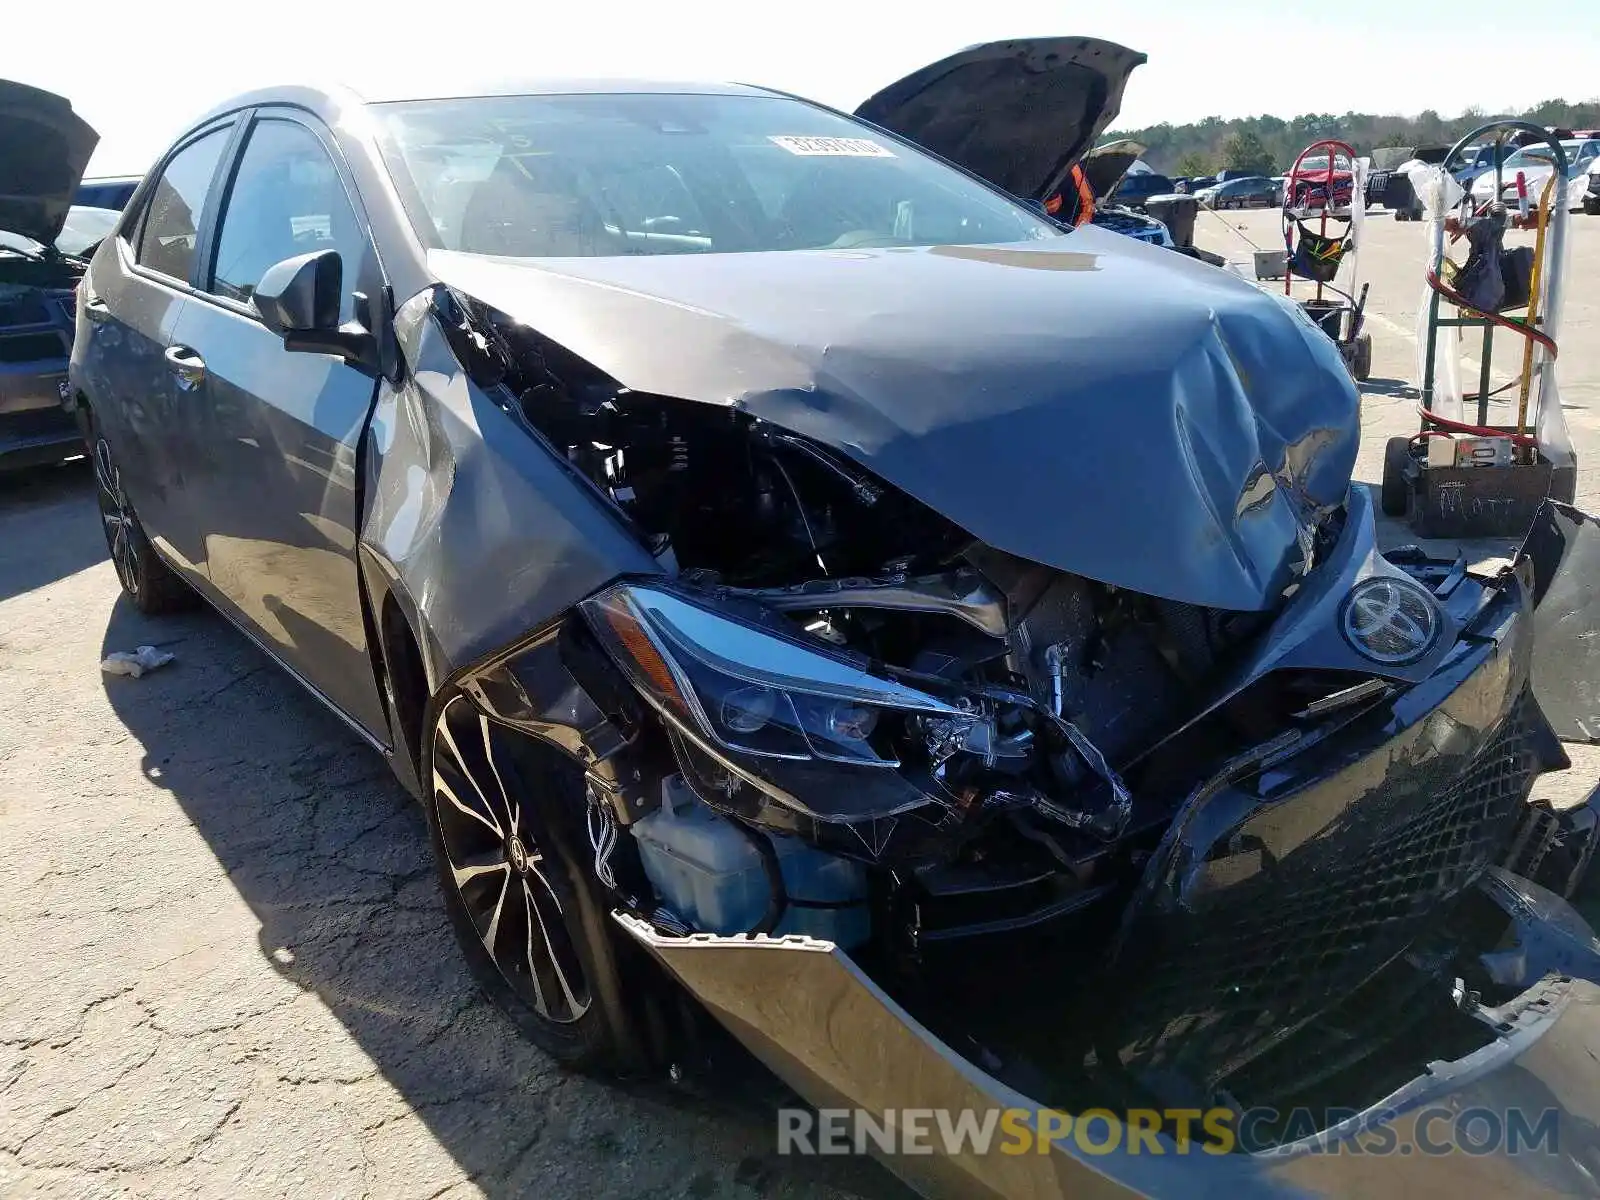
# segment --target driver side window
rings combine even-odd
[[[256,122],[245,147],[221,217],[211,281],[207,291],[241,303],[249,303],[256,285],[267,269],[285,259],[326,249],[338,250],[343,263],[344,285],[340,322],[352,319],[354,289],[368,245],[332,160],[323,145],[307,127],[287,120],[267,119]]]

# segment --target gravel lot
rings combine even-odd
[[[379,762],[219,618],[207,612],[154,622],[121,603],[97,523],[89,474],[81,463],[0,480],[0,924],[0,1197],[300,1197],[903,1197],[876,1167],[775,1158],[769,1112],[711,1105],[671,1088],[612,1088],[558,1073],[477,999],[447,931],[428,866],[424,825]],[[1373,283],[1374,378],[1365,401],[1366,442],[1358,477],[1375,483],[1384,437],[1414,429],[1412,324],[1420,285],[1421,232],[1374,215],[1363,268]],[[1565,398],[1583,459],[1582,502],[1600,508],[1600,220],[1577,217],[1563,360]],[[1276,237],[1275,212],[1201,217],[1201,243],[1237,259]],[[156,642],[177,654],[176,664],[140,681],[103,678],[96,665],[107,651]],[[1578,767],[1544,786],[1554,796],[1580,795],[1598,774],[1595,755],[1574,756]]]

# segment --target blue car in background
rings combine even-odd
[[[120,212],[126,207],[138,185],[142,180],[142,175],[87,178],[82,181],[77,188],[73,201],[76,205]]]

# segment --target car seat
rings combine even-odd
[[[565,257],[615,253],[610,244],[614,240],[594,205],[567,181],[552,180],[555,170],[539,170],[539,179],[514,156],[503,157],[469,197],[463,209],[458,247],[464,252],[525,257]]]

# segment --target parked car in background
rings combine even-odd
[[[1369,177],[1368,202],[1374,198],[1373,180],[1380,181],[1382,186],[1377,198],[1385,207],[1393,212],[1395,221],[1420,220],[1422,215],[1421,205],[1411,181],[1411,175],[1417,168],[1442,163],[1452,146],[1445,144],[1430,144],[1407,149],[1406,155],[1392,170],[1385,172],[1381,167],[1375,168],[1373,176]],[[1391,161],[1384,150],[1374,151],[1374,163]]]
[[[0,81],[0,146],[6,147],[4,195],[0,197],[0,471],[70,458],[84,449],[80,434],[66,405],[68,365],[75,321],[75,289],[86,265],[84,258],[115,226],[119,213],[71,205],[74,188],[99,138],[62,97],[12,82]]]
[[[1128,139],[1121,139],[1096,147],[1083,156],[1080,166],[1093,201],[1092,223],[1139,240],[1170,248],[1174,246],[1172,234],[1164,223],[1120,200],[1121,185],[1129,178],[1143,179],[1149,172],[1130,175],[1130,170],[1146,151],[1146,146]],[[1161,193],[1145,193],[1146,199]]]
[[[111,176],[86,178],[79,184],[73,202],[78,205],[118,211],[124,210],[143,176]]]
[[[1548,143],[1538,143],[1520,147],[1510,155],[1499,170],[1500,198],[1510,206],[1519,203],[1518,176],[1522,177],[1529,204],[1537,204],[1546,183],[1554,173],[1554,156]],[[1570,211],[1581,211],[1585,206],[1589,171],[1600,156],[1600,139],[1570,139],[1559,143],[1566,159],[1566,174],[1558,184],[1554,203],[1562,204]],[[1479,174],[1469,189],[1474,203],[1481,205],[1495,198],[1496,171],[1492,169]]]
[[[1413,156],[1413,148],[1408,146],[1390,146],[1373,149],[1367,180],[1367,201],[1369,205],[1383,203],[1390,179],[1396,169]]]
[[[1286,178],[1284,203],[1289,207],[1302,210],[1327,208],[1345,208],[1351,204],[1353,195],[1353,165],[1343,152],[1334,155],[1330,171],[1329,155],[1314,155],[1301,159]]]
[[[1130,172],[1124,173],[1108,196],[1109,203],[1137,210],[1143,208],[1145,202],[1152,196],[1174,194],[1174,182],[1169,176],[1154,172]]]
[[[1451,174],[1464,189],[1470,190],[1473,184],[1482,173],[1493,168],[1495,159],[1496,147],[1492,144],[1468,147],[1451,161]],[[1502,147],[1499,153],[1508,158],[1513,151]]]
[[[1271,207],[1279,204],[1280,188],[1275,181],[1267,177],[1254,176],[1229,180],[1197,193],[1197,198],[1203,207],[1215,209],[1229,209]]]

